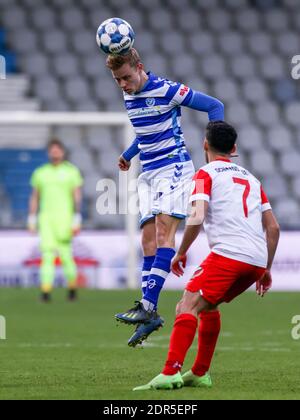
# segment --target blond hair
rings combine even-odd
[[[136,68],[139,63],[141,63],[141,60],[139,54],[136,49],[132,48],[128,53],[123,55],[119,54],[112,54],[108,55],[106,62],[106,65],[110,70],[115,71],[121,68],[124,64],[128,63],[131,67]]]

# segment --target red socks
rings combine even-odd
[[[164,369],[162,373],[166,375],[173,375],[180,371],[184,361],[187,352],[193,342],[197,327],[197,321],[196,317],[190,314],[182,314],[177,316],[175,322],[171,336],[168,357]],[[198,334],[198,351],[196,359],[192,368],[192,372],[198,376],[202,376],[209,370],[211,362],[215,349],[221,327],[220,311],[214,311],[212,312],[202,312],[200,315],[200,322]]]
[[[200,322],[198,334],[198,353],[191,371],[198,376],[203,376],[209,370],[211,362],[215,349],[218,338],[220,332],[221,326],[220,311],[216,311],[212,312],[202,312],[200,315]]]
[[[169,351],[166,363],[164,369],[162,373],[166,375],[173,375],[180,371],[184,361],[187,352],[193,342],[197,327],[198,322],[196,317],[190,314],[181,314],[176,317],[175,322],[171,336],[170,343]]]

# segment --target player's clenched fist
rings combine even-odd
[[[261,278],[261,279],[256,282],[256,290],[258,295],[262,297],[267,293],[272,286],[272,277],[270,271],[266,270],[266,271],[262,277]]]
[[[118,165],[121,171],[128,171],[131,165],[131,162],[130,162],[126,160],[125,160],[123,156],[120,156],[119,159]]]
[[[171,269],[174,274],[179,277],[183,275],[184,273],[184,268],[186,267],[187,257],[186,255],[182,255],[176,254],[171,263]]]
[[[27,227],[30,232],[32,233],[36,233],[37,231],[37,216],[34,214],[30,214],[28,217],[27,223]]]
[[[73,236],[79,235],[80,231],[81,231],[82,223],[82,217],[80,213],[76,213],[73,218],[72,228],[72,232]]]

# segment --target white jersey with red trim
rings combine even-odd
[[[208,238],[210,248],[214,253],[253,265],[265,268],[267,264],[268,255],[266,238],[262,223],[262,212],[272,209],[260,183],[250,172],[226,159],[218,159],[202,167],[195,175],[193,179],[194,183],[190,202],[201,200],[209,201],[208,212],[204,222],[204,228]]]

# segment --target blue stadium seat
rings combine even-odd
[[[29,150],[31,149],[0,149],[0,167],[3,169],[1,170],[10,168],[11,169],[23,167],[24,168],[35,168],[41,164],[45,163],[47,160],[47,152],[43,149]]]
[[[0,181],[3,185],[4,190],[8,196],[11,206],[13,217],[16,220],[25,220],[28,210],[28,202],[31,191],[30,182],[30,178],[34,170],[38,167],[47,162],[47,155],[46,150],[8,149],[0,149]]]
[[[6,72],[9,73],[15,73],[17,70],[17,60],[16,55],[12,52],[5,50],[0,51],[0,55],[1,55],[5,58],[6,64]]]
[[[1,28],[0,29],[0,55],[4,57],[5,58],[6,66],[6,73],[15,73],[17,69],[17,61],[16,56],[13,52],[9,51],[6,47],[6,35],[5,31]]]
[[[20,220],[25,221],[28,213],[29,197],[29,195],[20,193],[20,194],[10,197],[12,213],[13,213],[13,218],[18,221]]]
[[[275,7],[279,5],[278,2],[279,4],[278,0],[252,0],[253,4],[253,5],[262,10],[268,11]]]
[[[0,50],[3,50],[4,49],[5,41],[5,31],[2,29],[0,29]]]
[[[297,179],[297,188],[300,178],[297,161],[299,157],[295,145],[300,152],[300,90],[297,82],[290,77],[291,57],[300,51],[299,25],[300,21],[300,0],[164,0],[107,0],[103,2],[96,0],[56,0],[39,2],[35,0],[0,0],[1,7],[0,51],[5,51],[8,72],[19,70],[25,73],[30,86],[21,92],[23,96],[30,92],[38,99],[34,104],[11,101],[10,89],[4,88],[10,100],[2,104],[2,109],[25,109],[41,105],[44,111],[98,110],[105,111],[125,111],[121,96],[105,65],[105,56],[99,53],[95,40],[95,31],[101,21],[110,16],[120,16],[132,23],[137,35],[135,44],[147,69],[172,80],[185,82],[193,88],[206,92],[223,100],[225,104],[226,119],[237,127],[240,139],[239,152],[254,173],[266,176],[267,186],[275,203],[285,189],[292,191]],[[106,155],[112,157],[121,144],[113,130],[96,127],[57,136],[65,142],[74,158],[93,184],[95,175],[109,172],[115,179],[118,173],[108,165]],[[30,152],[0,150],[0,183],[14,185],[28,182],[30,171],[47,159],[40,159]],[[182,120],[188,146],[190,138],[195,136],[196,142],[190,144],[196,166],[200,163],[199,158],[198,139],[206,123],[206,116],[187,111]],[[121,220],[103,220],[94,214],[93,187],[86,187],[85,194],[91,227],[108,224],[114,227]],[[12,201],[14,212],[21,215],[28,202],[22,199],[29,192],[22,190]],[[290,208],[297,217],[300,210],[300,195],[298,193]],[[293,157],[290,165],[283,161],[282,150],[286,153],[296,152],[296,161]],[[76,149],[80,150],[87,144],[84,163],[80,154],[72,153]],[[279,220],[283,222],[287,212],[279,207]],[[4,49],[6,45],[11,46],[13,53]],[[107,144],[117,144],[113,151]],[[4,144],[10,144],[4,133]],[[74,34],[74,25],[81,29]],[[41,148],[46,137],[40,140]],[[83,72],[83,77],[76,77]],[[17,143],[18,138],[12,140]]]

